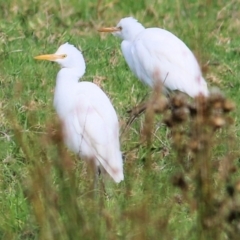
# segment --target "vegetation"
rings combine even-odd
[[[240,84],[239,80],[240,72],[240,2],[236,0],[213,0],[165,1],[161,0],[117,1],[104,0],[92,1],[86,0],[54,1],[32,0],[0,0],[0,9],[0,143],[0,239],[179,239],[239,239],[240,229],[240,179],[239,168],[240,164],[239,139],[240,110],[238,109]],[[33,57],[40,54],[55,52],[60,45],[67,41],[82,49],[87,65],[87,70],[83,80],[95,82],[108,94],[118,114],[121,127],[121,147],[125,160],[124,164],[125,180],[118,185],[110,181],[106,183],[106,193],[100,183],[97,190],[91,189],[93,176],[88,171],[87,164],[79,159],[65,148],[60,133],[60,126],[52,105],[53,91],[58,65],[47,62],[36,62]],[[181,94],[177,94],[168,99],[153,92],[134,77],[125,62],[121,53],[119,40],[110,35],[97,33],[97,28],[104,26],[115,26],[121,18],[130,15],[134,16],[147,27],[158,26],[173,32],[187,44],[197,57],[209,86],[219,88],[221,93],[215,89],[209,99],[199,98],[191,101]],[[129,116],[128,111],[144,100],[148,103],[146,113],[136,119],[130,126],[126,127]],[[171,110],[165,106],[169,103],[172,105]]]

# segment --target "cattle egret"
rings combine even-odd
[[[127,17],[120,20],[116,27],[101,28],[97,31],[104,32],[111,32],[113,35],[122,39],[121,47],[123,55],[132,72],[142,81],[151,87],[163,83],[164,89],[172,91],[177,90],[185,93],[192,97],[194,97],[200,94],[207,96],[208,92],[207,84],[203,77],[198,63],[192,52],[190,50],[180,39],[170,32],[159,28],[146,28],[135,19],[131,17]]]
[[[103,91],[96,85],[90,82],[78,82],[85,72],[85,62],[81,52],[68,42],[59,47],[55,54],[52,54],[36,56],[35,59],[53,61],[57,63],[61,66],[61,70],[57,74],[55,91],[54,96],[54,107],[62,123],[64,140],[69,149],[78,154],[84,159],[93,161],[96,168],[104,169],[113,179],[116,183],[124,179],[122,157],[120,150],[119,135],[119,125],[116,113],[109,99]]]

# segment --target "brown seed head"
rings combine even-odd
[[[153,108],[155,113],[161,113],[165,111],[168,107],[169,106],[169,102],[167,98],[163,96],[161,97],[159,97],[153,104]]]
[[[177,93],[179,94],[175,94],[171,99],[171,105],[176,108],[178,108],[186,105],[187,101],[186,95],[185,95],[181,93]]]
[[[214,127],[219,128],[224,126],[226,122],[225,119],[219,116],[215,117],[212,117],[211,119],[211,123]]]
[[[225,112],[229,112],[233,110],[234,108],[235,110],[235,103],[230,100],[226,99],[223,103],[223,111]]]
[[[186,121],[189,115],[189,109],[186,107],[183,107],[175,109],[173,111],[173,119],[175,122],[179,122]]]

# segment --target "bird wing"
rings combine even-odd
[[[191,96],[194,87],[198,87],[198,82],[205,81],[202,77],[201,71],[196,59],[192,52],[190,50],[181,40],[171,33],[165,30],[157,28],[149,28],[139,34],[132,44],[131,49],[132,57],[135,67],[135,72],[138,78],[147,83],[148,85],[153,86],[154,84],[152,79],[158,80],[158,77],[164,84],[164,86],[171,90],[179,90],[185,92]]]
[[[123,180],[122,159],[120,150],[119,137],[119,128],[117,116],[115,111],[110,101],[103,91],[98,87],[94,84],[89,82],[80,82],[79,85],[79,91],[77,92],[76,103],[74,110],[75,117],[73,119],[73,124],[75,129],[84,139],[88,145],[93,151],[93,155],[100,163],[113,179],[117,182]]]
[[[98,87],[94,84],[89,82],[80,82],[79,85],[79,91],[77,91],[76,105],[75,109],[77,110],[78,114],[78,118],[82,125],[86,125],[89,136],[91,136],[93,140],[97,144],[103,144],[104,142],[101,136],[103,132],[107,132],[112,133],[113,130],[118,129],[118,121],[116,113],[109,99],[103,91]],[[86,124],[87,121],[87,126]]]

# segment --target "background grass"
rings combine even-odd
[[[240,24],[240,2],[227,0],[185,1],[174,0],[168,1],[159,0],[119,1],[100,0],[96,1],[80,0],[61,1],[25,0],[0,1],[0,138],[0,239],[236,239],[239,234],[239,154],[239,111],[238,104],[240,100],[239,90]],[[147,27],[158,26],[173,32],[189,46],[197,57],[210,87],[218,86],[225,95],[236,103],[236,108],[231,115],[234,121],[230,127],[214,132],[206,149],[212,153],[204,156],[214,165],[209,167],[212,177],[208,184],[212,194],[208,201],[213,204],[207,208],[211,216],[205,216],[200,203],[209,199],[199,197],[198,193],[205,192],[198,184],[197,171],[188,154],[182,155],[176,143],[175,133],[181,130],[173,131],[163,123],[164,114],[156,116],[153,129],[151,147],[142,141],[145,119],[142,115],[121,136],[121,147],[125,157],[125,181],[117,185],[109,182],[107,188],[108,196],[104,195],[100,186],[98,198],[93,198],[90,189],[92,175],[88,174],[86,164],[65,149],[59,135],[59,125],[52,104],[56,73],[59,69],[56,64],[34,61],[33,56],[45,53],[54,53],[62,43],[68,41],[82,50],[87,64],[87,69],[83,80],[98,83],[110,97],[117,112],[122,129],[128,119],[127,110],[138,104],[145,96],[150,94],[150,90],[134,77],[122,57],[119,40],[110,35],[100,34],[96,31],[99,27],[116,25],[121,18],[132,15]],[[191,132],[191,122],[180,127],[186,136]],[[223,164],[225,158],[232,163],[230,168]],[[225,175],[221,171],[224,167],[228,169]],[[210,220],[201,224],[201,219]]]

